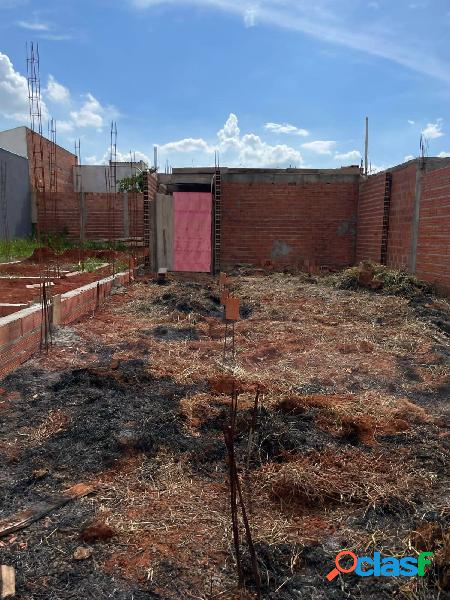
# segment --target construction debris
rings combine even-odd
[[[93,553],[93,549],[91,548],[86,547],[82,546],[78,546],[75,550],[73,554],[74,561],[75,560],[79,561],[81,560],[85,560],[91,557]]]
[[[1,592],[0,599],[10,598],[14,597],[16,592],[15,583],[15,570],[13,567],[6,565],[0,565],[0,574]]]
[[[0,521],[0,538],[17,531],[23,529],[52,512],[62,507],[73,500],[81,498],[94,492],[94,488],[85,484],[79,483],[64,491],[62,495],[53,498],[47,501],[36,504],[12,516]]]

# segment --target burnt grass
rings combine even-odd
[[[5,487],[0,502],[0,508],[17,509],[26,501],[40,500],[42,487],[51,489],[50,480],[67,479],[77,481],[85,474],[97,473],[112,467],[126,453],[144,453],[152,457],[163,445],[178,453],[198,451],[198,444],[194,438],[185,435],[178,415],[180,398],[205,389],[206,384],[182,386],[169,377],[155,378],[148,374],[141,359],[120,362],[114,371],[101,363],[89,367],[62,372],[55,382],[45,385],[46,372],[20,369],[2,381],[6,389],[21,393],[22,398],[13,410],[8,411],[0,427],[1,440],[7,442],[22,427],[39,427],[50,411],[61,410],[68,416],[68,424],[35,447],[26,447],[21,451],[19,460],[13,461],[6,472],[10,471],[11,487]],[[45,478],[47,485],[33,481],[33,472],[46,468],[50,475]]]
[[[2,465],[0,508],[0,519],[36,503],[50,499],[87,475],[110,469],[124,456],[141,452],[151,457],[164,446],[179,455],[188,452],[202,469],[205,454],[199,439],[184,434],[179,412],[179,398],[204,390],[205,384],[181,386],[169,377],[155,378],[148,374],[142,360],[120,361],[112,370],[104,360],[87,368],[70,370],[54,375],[42,370],[19,369],[1,383],[8,392],[19,392],[22,398],[5,414],[0,426],[0,438],[3,443],[14,440],[17,431],[24,427],[40,427],[50,411],[61,410],[68,415],[68,421],[62,429],[34,447],[21,446],[18,454]],[[88,498],[68,504],[50,515],[50,525],[42,519],[16,535],[17,541],[0,548],[0,563],[15,565],[19,598],[51,599],[88,598],[147,599],[164,597],[140,585],[133,586],[96,568],[96,563],[120,546],[120,541],[95,545],[95,560],[74,561],[72,557],[75,548],[80,545],[80,531],[94,519],[96,511],[93,502]],[[155,476],[156,464],[147,477]],[[219,451],[219,459],[223,461],[224,453]],[[26,548],[21,545],[26,539]]]
[[[16,453],[4,454],[0,445],[0,520],[34,503],[51,498],[69,486],[118,466],[123,458],[135,454],[143,454],[149,459],[142,479],[152,480],[159,468],[156,454],[165,447],[176,456],[188,457],[194,474],[221,481],[227,478],[226,452],[221,431],[229,413],[225,400],[220,415],[202,422],[199,436],[188,435],[179,400],[208,390],[207,381],[184,386],[170,377],[155,377],[151,372],[151,358],[112,361],[115,349],[101,345],[89,349],[96,352],[97,361],[83,368],[52,372],[27,365],[5,378],[0,384],[9,392],[17,392],[21,396],[0,413],[0,444],[18,447]],[[184,580],[174,557],[159,565],[157,581],[134,583],[104,571],[100,566],[113,553],[128,548],[120,536],[94,545],[94,555],[87,560],[75,561],[72,554],[81,543],[80,532],[99,515],[95,495],[72,502],[13,536],[13,541],[0,546],[0,563],[16,567],[18,600],[116,599],[121,600],[169,600],[195,597],[211,600]],[[351,540],[331,532],[325,540],[307,544],[255,542],[255,546],[261,578],[262,597],[267,600],[378,600],[382,598],[402,598],[398,590],[406,581],[393,578],[359,578],[350,574],[331,585],[325,579],[337,552],[351,544]],[[337,438],[316,428],[314,420],[318,409],[312,408],[301,414],[292,414],[262,406],[259,413],[254,456],[249,468],[256,469],[268,462],[281,463],[291,454],[357,445],[366,452],[372,452],[352,436]],[[381,545],[395,554],[406,536],[425,521],[448,527],[449,517],[434,505],[430,494],[446,495],[445,489],[423,494],[423,499],[407,511],[400,507],[353,507],[346,517],[345,527],[365,533],[382,530]],[[419,465],[443,478],[448,472],[448,459],[434,430],[424,423],[405,434],[389,434],[379,440],[388,452],[407,448]],[[187,283],[182,286],[169,284],[155,301],[172,310],[206,316],[223,316],[219,300],[208,287]],[[142,335],[165,341],[195,340],[198,336],[195,328],[179,328],[164,325],[141,331]],[[60,410],[67,420],[59,430],[30,445],[25,428],[37,429],[47,422],[49,414]],[[237,421],[236,454],[245,457],[252,411],[242,410]],[[448,397],[446,384],[434,393],[416,392],[410,399],[425,407],[435,402],[442,407]],[[438,593],[430,576],[425,586],[413,600],[449,599],[448,592]],[[297,394],[332,393],[332,389],[317,380],[294,390]],[[398,363],[405,379],[416,381],[415,364],[404,357],[399,357]],[[248,550],[244,544],[243,569],[247,588],[255,589]],[[230,560],[224,568],[229,582],[236,581]],[[442,315],[430,315],[422,305],[421,318],[442,320]],[[256,306],[244,304],[242,317],[249,316]],[[327,517],[332,524],[336,516],[331,508]],[[449,358],[447,349],[439,348],[445,359]],[[399,390],[399,397],[407,395],[404,390]],[[438,322],[432,324],[442,330]]]
[[[39,426],[49,411],[62,410],[70,416],[62,430],[50,436],[34,448],[23,447],[18,457],[3,465],[0,516],[7,516],[35,502],[44,500],[86,476],[111,468],[124,456],[131,452],[144,453],[151,459],[162,446],[177,454],[189,454],[193,468],[204,476],[226,478],[226,454],[220,433],[228,413],[225,402],[220,416],[203,423],[201,437],[191,437],[185,433],[179,409],[179,399],[206,389],[206,384],[180,386],[169,377],[156,378],[151,375],[142,360],[121,361],[117,366],[106,359],[87,368],[69,370],[50,374],[44,370],[20,369],[1,382],[9,392],[18,391],[23,398],[5,416],[0,428],[2,442],[12,439],[21,427]],[[197,592],[186,587],[176,565],[169,560],[163,565],[156,593],[154,584],[133,583],[107,573],[97,566],[121,547],[120,537],[94,546],[95,556],[83,561],[73,561],[72,554],[80,544],[80,532],[96,518],[95,496],[71,503],[51,514],[48,521],[41,520],[15,535],[17,541],[0,548],[0,562],[16,566],[18,599],[63,600],[75,598],[153,599],[168,600],[178,588],[181,599]],[[262,597],[271,600],[368,598],[395,597],[400,583],[394,577],[376,581],[349,576],[337,586],[325,585],[324,576],[329,570],[337,551],[345,546],[345,540],[331,538],[324,544],[309,545],[255,543],[262,585]],[[255,468],[268,461],[282,462],[285,453],[329,448],[352,440],[337,440],[313,427],[315,408],[305,414],[295,415],[262,407],[258,419],[257,449],[251,468]],[[383,527],[388,545],[391,535],[397,539],[421,523],[414,515],[359,510],[355,515],[353,524],[368,530]],[[236,452],[244,456],[251,411],[242,411],[237,422]],[[255,589],[248,550],[243,544],[243,567],[247,588]],[[436,463],[429,446],[431,439],[424,439],[423,448],[429,450],[431,467]],[[150,462],[149,478],[154,476],[158,467]],[[435,598],[435,590],[431,589],[420,598]],[[442,521],[441,515],[432,514],[428,520]],[[46,475],[34,476],[40,468]],[[171,590],[166,597],[160,589]],[[399,533],[399,518],[404,530]],[[419,443],[419,437],[410,444]]]
[[[190,313],[198,315],[202,317],[213,317],[222,318],[224,314],[223,308],[220,303],[220,299],[212,289],[203,285],[195,283],[184,282],[182,287],[177,283],[170,283],[167,291],[154,300],[155,304],[164,306],[169,309],[178,311],[186,314]],[[247,319],[254,311],[257,306],[244,303],[240,304],[240,319]]]

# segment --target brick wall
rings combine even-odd
[[[0,318],[0,379],[14,370],[39,351],[41,340],[42,311],[40,305],[33,306],[14,313],[5,317]],[[127,271],[95,282],[61,295],[60,310],[60,324],[67,324],[75,321],[86,315],[90,315],[103,304],[110,292],[114,280],[122,285],[130,282],[130,272]]]
[[[72,153],[57,145],[56,146],[56,160],[57,182],[57,188],[58,192],[73,192],[74,187],[73,182],[73,166],[77,164],[77,157]],[[33,167],[33,145],[35,145],[37,151],[39,151],[40,145],[39,135],[27,128],[26,132],[30,175],[30,180],[32,187],[35,187],[35,181]],[[50,181],[49,162],[51,142],[43,137],[41,138],[43,154],[44,178],[45,190],[50,190]],[[40,156],[38,159],[38,165],[40,165]]]
[[[387,250],[387,265],[394,268],[407,269],[410,263],[412,236],[412,226],[416,188],[417,162],[412,163],[392,170],[392,181]],[[359,195],[356,255],[356,261],[369,260],[380,262],[381,258],[381,250],[386,172],[382,172],[361,182]]]
[[[366,180],[361,182],[359,193],[357,227],[356,261],[358,263],[363,260],[370,260],[376,262],[380,262],[381,258],[381,248],[382,238],[385,184],[386,182],[386,173],[381,173],[370,177]]]
[[[393,268],[404,269],[408,269],[410,262],[410,258],[412,238],[412,226],[416,188],[416,183],[417,163],[414,162],[406,166],[392,171],[392,187],[389,230],[387,253],[387,264]]]
[[[222,177],[221,267],[228,268],[237,263],[259,264],[269,259],[275,266],[298,265],[308,260],[320,265],[329,265],[339,267],[353,264],[355,255],[356,216],[358,193],[358,177],[338,177],[304,176],[295,182],[287,183],[247,182],[231,182]]]
[[[57,233],[66,232],[68,236],[73,239],[79,238],[82,219],[82,213],[84,216],[84,239],[113,239],[143,236],[143,193],[129,194],[118,193],[116,198],[105,193],[83,193],[84,210],[80,204],[80,195],[73,192],[51,194],[47,192],[39,201],[39,222],[42,233]]]
[[[410,270],[414,252],[413,233],[414,208],[416,200],[417,175],[422,172],[421,190],[417,190],[420,195],[415,274],[422,279],[437,284],[444,292],[450,293],[450,167],[436,168],[433,162],[426,162],[423,171],[419,161],[392,169],[392,187],[387,254],[387,265],[394,268]],[[357,242],[356,261],[367,260],[380,261],[381,237],[383,218],[383,206],[385,173],[381,173],[361,182],[358,212]]]
[[[423,174],[420,208],[420,216],[418,236],[416,272],[418,277],[438,284],[443,290],[450,294],[450,167],[447,167]]]

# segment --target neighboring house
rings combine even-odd
[[[108,189],[107,180],[112,184],[112,180],[107,178],[112,172],[109,165],[82,165],[79,167],[74,167],[74,180],[77,181],[77,177],[81,175],[81,184],[83,192],[92,193],[104,193],[108,191],[113,191],[113,187],[111,184],[111,189]],[[136,163],[126,162],[116,162],[110,163],[115,166],[117,189],[119,191],[119,182],[123,179],[139,174],[148,169],[148,165],[142,161]],[[75,191],[79,191],[75,187]]]
[[[17,192],[13,192],[13,196],[8,199],[11,206],[16,204],[18,195],[23,193],[23,190],[26,186],[28,198],[26,202],[22,199],[16,209],[21,213],[24,220],[21,227],[15,233],[10,231],[10,236],[30,234],[37,221],[34,190],[35,186],[35,177],[33,169],[33,156],[37,155],[40,163],[40,153],[42,148],[42,162],[44,178],[43,184],[46,191],[50,191],[50,151],[53,146],[57,179],[57,191],[61,193],[74,192],[73,166],[77,164],[77,156],[58,145],[53,145],[51,141],[43,136],[40,139],[38,134],[34,133],[26,126],[21,126],[0,132],[0,149],[13,154],[25,164],[26,168],[22,167],[21,176],[23,181]],[[25,228],[26,213],[28,222]],[[12,177],[13,170],[10,174]]]
[[[20,237],[24,237],[31,234],[32,230],[31,217],[31,202],[28,160],[24,157],[4,149],[0,147],[0,163],[3,167],[0,171],[4,173],[5,179],[5,194],[3,198],[0,188],[0,239],[4,239],[7,234],[9,238]],[[4,221],[4,215],[6,212],[6,228]]]
[[[33,133],[27,126],[21,126],[10,130],[0,131],[0,147],[19,155],[29,159],[29,176],[32,188],[35,187],[34,175],[32,166],[34,153],[38,155],[38,161],[40,161],[39,153],[42,142],[42,162],[44,170],[44,187],[47,192],[50,188],[50,175],[49,171],[50,151],[53,143],[42,135],[41,142],[37,133]],[[73,170],[73,166],[77,164],[77,156],[58,145],[55,145],[55,161],[57,176],[57,186],[58,192],[70,192],[74,190]]]

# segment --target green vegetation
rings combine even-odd
[[[129,268],[129,263],[128,263],[124,261],[117,261],[115,264],[115,272],[118,273],[125,271],[127,271]]]
[[[0,262],[7,262],[13,260],[18,260],[26,258],[32,254],[37,245],[36,240],[30,236],[26,238],[14,238],[8,241],[4,240],[0,240]]]
[[[74,241],[68,239],[68,231],[61,231],[63,232],[43,234],[41,237],[41,245],[49,247],[53,250],[58,254],[62,254],[66,250],[76,247]]]
[[[8,241],[4,240],[0,240],[0,262],[6,262],[12,260],[20,260],[29,257],[38,246],[36,236],[30,236],[22,238],[14,238]],[[66,250],[75,247],[74,242],[68,239],[66,232],[47,234],[41,236],[41,245],[49,247],[57,253],[60,254]]]
[[[141,173],[134,175],[130,177],[125,177],[119,181],[119,192],[143,192],[143,188],[144,182],[143,173]]]
[[[108,250],[113,249],[117,251],[127,251],[127,246],[123,242],[115,241],[106,241],[86,240],[83,246],[85,249],[92,250]]]
[[[99,268],[106,263],[105,262],[105,261],[101,259],[94,257],[89,257],[84,260],[83,265],[83,271],[88,272],[92,272]]]

